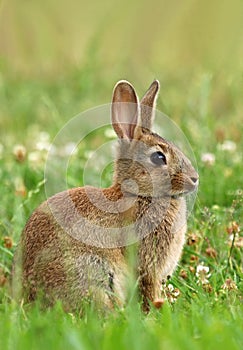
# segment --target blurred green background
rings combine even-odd
[[[217,71],[233,71],[236,65],[242,67],[243,43],[243,4],[241,0],[224,1],[170,0],[130,1],[126,0],[118,2],[108,0],[87,2],[74,0],[67,1],[63,0],[20,0],[1,0],[0,46],[0,54],[3,60],[12,70],[27,74],[54,74],[59,75],[73,67],[79,66],[87,61],[87,51],[94,50],[99,56],[99,64],[108,80],[115,75],[119,78],[128,75],[132,80],[145,81],[149,75],[162,74],[163,70],[178,74],[185,70],[192,71],[196,68],[207,69],[213,69]]]
[[[161,81],[161,92],[157,107],[170,116],[183,128],[183,120],[191,118],[202,124],[209,137],[215,138],[215,134],[205,129],[212,124],[212,117],[221,130],[217,133],[237,141],[240,137],[238,127],[241,112],[241,98],[243,62],[243,2],[239,0],[228,1],[164,0],[114,2],[110,0],[84,2],[75,0],[38,0],[2,0],[0,10],[0,105],[0,137],[6,139],[6,128],[23,142],[22,128],[26,128],[35,122],[54,135],[65,122],[74,115],[88,108],[109,102],[112,89],[118,79],[127,79],[133,83],[141,96],[155,77]],[[194,134],[200,139],[203,135],[200,130]],[[184,125],[186,133],[189,125]]]

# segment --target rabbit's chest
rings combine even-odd
[[[186,232],[187,228],[186,215],[186,204],[184,200],[180,203],[180,207],[175,218],[174,223],[171,230],[172,239],[168,247],[168,249],[162,268],[162,278],[167,278],[167,276],[171,276],[176,267],[181,256],[182,250],[184,245]]]

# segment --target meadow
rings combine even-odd
[[[110,0],[87,4],[85,9],[75,0],[70,7],[64,0],[57,7],[57,2],[44,0],[41,6],[37,1],[23,2],[21,7],[17,1],[3,2],[1,7],[0,62],[0,327],[0,349],[128,349],[213,349],[225,348],[236,350],[243,348],[243,177],[243,137],[242,73],[243,31],[241,24],[243,5],[237,2],[205,2],[202,6],[192,1],[184,2],[172,1],[170,5],[165,2],[153,1],[149,3],[134,1],[126,12],[126,1],[114,8]],[[44,170],[49,147],[57,133],[72,117],[85,110],[110,102],[112,89],[118,79],[128,79],[134,84],[140,97],[155,77],[162,83],[157,108],[170,117],[183,131],[192,147],[200,176],[200,185],[194,208],[188,219],[188,234],[180,263],[173,277],[162,289],[165,302],[161,309],[152,309],[148,315],[143,314],[135,295],[131,295],[125,308],[100,316],[90,306],[82,319],[78,315],[65,313],[59,303],[52,309],[44,310],[38,305],[20,305],[13,301],[9,289],[12,259],[22,230],[32,211],[46,198]],[[109,132],[91,134],[74,157],[68,170],[68,183],[70,187],[83,185],[83,167],[95,143],[110,141]],[[102,173],[102,186],[111,184],[111,168]],[[101,173],[95,166],[89,180],[91,184]]]

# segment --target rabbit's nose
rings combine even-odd
[[[197,186],[199,183],[199,176],[195,177],[191,177],[190,179],[195,186]]]

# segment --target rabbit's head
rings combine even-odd
[[[118,153],[115,168],[114,181],[120,185],[123,192],[132,195],[137,195],[149,197],[169,197],[176,198],[193,191],[198,187],[198,175],[188,159],[175,145],[156,134],[151,131],[156,101],[159,89],[159,81],[154,81],[140,102],[132,85],[126,81],[119,81],[114,88],[112,103],[112,125],[119,139]]]

